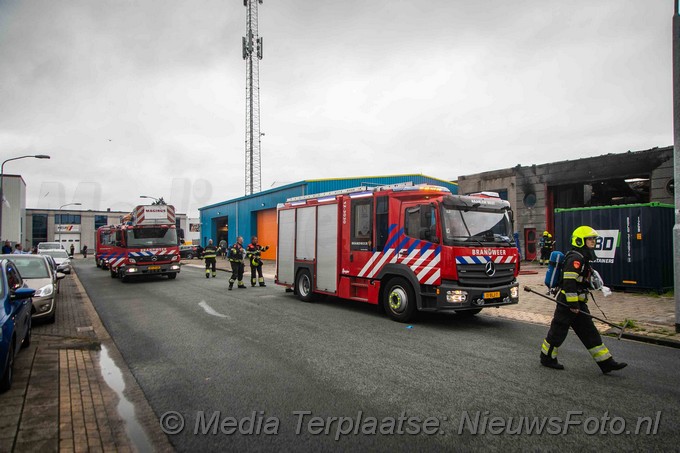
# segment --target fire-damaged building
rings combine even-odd
[[[674,204],[673,157],[673,146],[661,148],[607,155],[528,166],[518,165],[511,168],[461,176],[458,179],[459,194],[466,194],[483,191],[493,191],[509,201],[515,213],[515,230],[519,235],[520,249],[525,260],[532,260],[536,257],[538,241],[543,231],[555,232],[554,210],[560,208],[575,208],[635,204],[656,202]],[[563,249],[569,244],[556,244]]]

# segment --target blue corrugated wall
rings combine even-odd
[[[234,243],[238,235],[243,236],[247,244],[252,235],[257,235],[257,227],[256,220],[258,211],[269,209],[275,209],[278,203],[283,203],[288,198],[297,196],[338,190],[365,185],[384,185],[411,182],[415,184],[425,183],[447,187],[454,194],[459,193],[457,184],[423,175],[392,175],[390,176],[371,176],[355,178],[341,179],[307,180],[272,189],[252,195],[233,199],[200,208],[201,236],[201,243],[204,247],[209,239],[217,240],[218,230],[212,219],[223,217],[228,217],[228,244]]]

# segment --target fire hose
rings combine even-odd
[[[581,310],[578,310],[578,313],[599,321],[610,326],[615,328],[620,329],[617,339],[620,340],[625,330],[628,325],[628,319],[624,322],[623,326],[616,324]],[[524,290],[540,296],[557,304],[558,305],[571,309],[574,308],[569,305],[552,298],[533,289],[528,286],[524,286]]]

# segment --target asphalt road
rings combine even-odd
[[[453,315],[427,316],[410,326],[393,322],[369,305],[332,300],[304,303],[271,282],[268,287],[226,291],[228,273],[206,280],[202,270],[185,266],[176,280],[153,276],[137,282],[123,283],[88,262],[77,262],[77,273],[101,318],[157,415],[175,412],[185,420],[182,432],[168,437],[178,451],[273,451],[286,450],[309,451],[357,449],[383,451],[436,449],[471,450],[615,450],[674,450],[680,441],[677,425],[680,420],[680,350],[608,338],[604,341],[618,360],[629,362],[629,368],[604,377],[572,332],[560,351],[560,361],[568,368],[563,372],[539,366],[540,345],[546,333],[546,327],[482,316],[462,320]],[[528,433],[533,418],[545,423],[543,434]],[[651,417],[642,424],[643,434],[634,435],[638,417]],[[164,418],[173,429],[178,426],[174,414]],[[646,434],[649,421],[656,426],[656,434]]]

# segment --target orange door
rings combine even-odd
[[[269,245],[270,249],[263,253],[262,254],[262,259],[272,260],[276,260],[277,228],[277,213],[276,209],[270,209],[257,212],[257,230],[258,242],[263,246]]]

